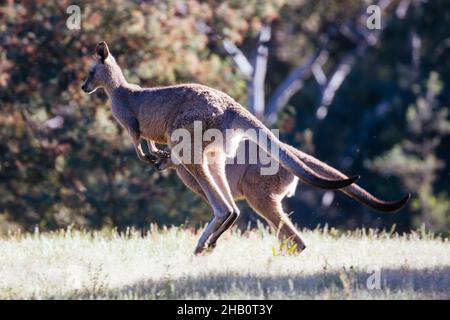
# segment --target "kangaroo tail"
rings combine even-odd
[[[408,194],[399,200],[395,201],[384,201],[377,198],[356,184],[353,184],[345,188],[339,190],[352,198],[376,210],[384,212],[393,212],[399,210],[407,203],[411,196],[412,195]],[[318,173],[328,178],[341,179],[347,178],[347,176],[332,167],[309,155],[291,146],[286,145],[292,153],[308,166]]]
[[[283,167],[306,183],[322,189],[340,189],[350,185],[360,178],[358,176],[350,177],[327,178],[317,173],[308,166],[300,159],[292,153],[288,146],[280,141],[273,133],[251,114],[244,109],[244,115],[233,114],[232,128],[243,130],[245,137],[253,141],[268,154],[273,158],[280,162]],[[255,134],[249,133],[249,129],[255,132],[253,133]],[[272,148],[273,144],[277,148]]]

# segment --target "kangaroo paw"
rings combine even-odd
[[[216,242],[215,241],[213,242],[208,243],[207,248],[207,249],[212,251],[216,246]]]
[[[155,164],[158,159],[159,158],[157,158],[154,156],[149,154],[145,154],[145,161],[150,164]]]
[[[198,256],[202,254],[205,250],[205,248],[203,247],[196,247],[196,249],[194,251],[194,255]]]
[[[170,152],[163,150],[159,150],[157,154],[158,158],[162,159],[166,159],[170,158]]]

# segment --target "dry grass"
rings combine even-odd
[[[190,230],[175,228],[160,230],[154,229],[143,237],[138,232],[132,231],[122,235],[112,231],[94,233],[68,230],[53,233],[17,234],[0,238],[0,299],[10,298],[63,299],[93,298],[98,299],[177,299],[181,298],[234,299],[385,299],[419,299],[450,298],[450,241],[418,233],[407,236],[391,235],[387,233],[377,234],[371,230],[340,234],[334,230],[303,231],[305,240],[309,246],[305,252],[298,256],[278,253],[277,242],[274,236],[262,228],[241,234],[236,230],[223,236],[214,252],[200,257],[193,257],[192,252],[198,236]],[[368,290],[367,279],[373,274],[373,270],[379,271],[380,289]]]

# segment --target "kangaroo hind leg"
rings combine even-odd
[[[208,243],[208,248],[214,248],[219,237],[227,230],[232,226],[239,216],[240,212],[235,202],[226,177],[225,168],[225,158],[223,162],[217,162],[209,165],[209,169],[216,183],[224,195],[226,199],[231,205],[233,209],[232,215],[226,220],[223,223],[213,234],[210,239]]]
[[[259,197],[247,197],[247,201],[252,208],[262,217],[263,217],[276,232],[279,240],[282,244],[286,243],[288,244],[294,242],[296,245],[295,251],[299,253],[303,251],[306,247],[306,246],[300,234],[294,226],[289,218],[282,208],[281,199],[275,199],[266,195]]]
[[[195,252],[197,254],[202,252],[209,237],[219,229],[222,225],[224,223],[234,216],[234,211],[233,206],[229,204],[224,195],[218,186],[210,172],[206,163],[200,164],[183,164],[183,165],[197,181],[208,201],[214,213],[214,217],[208,225],[201,236],[197,245]]]

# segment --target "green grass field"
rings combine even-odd
[[[53,233],[15,234],[0,238],[0,299],[198,299],[417,299],[450,299],[450,244],[448,240],[437,238],[418,232],[407,236],[369,231],[361,231],[340,234],[335,230],[303,231],[308,247],[301,255],[291,255],[279,249],[275,236],[262,227],[242,234],[235,230],[224,235],[214,252],[198,257],[191,254],[199,234],[187,229],[175,228],[160,230],[154,228],[144,236],[134,230],[122,235],[113,231],[103,232],[62,231]]]

